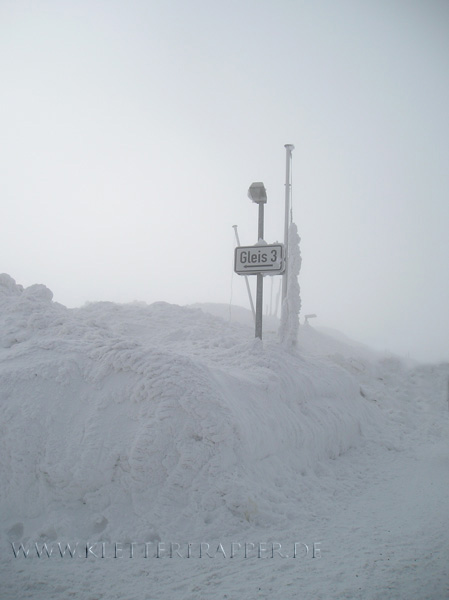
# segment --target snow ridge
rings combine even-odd
[[[171,534],[190,536],[231,534],[245,527],[270,524],[287,527],[305,494],[306,475],[315,476],[321,462],[337,456],[361,441],[363,431],[381,418],[374,406],[362,397],[354,380],[341,368],[283,350],[278,344],[251,339],[251,330],[229,324],[198,309],[190,309],[159,303],[153,305],[97,303],[70,310],[52,301],[52,293],[44,286],[21,287],[5,274],[0,279],[0,311],[2,338],[0,357],[1,397],[0,402],[2,487],[0,491],[0,508],[5,524],[2,534],[17,530],[26,538],[59,539],[68,537],[108,539],[113,537],[158,539]]]

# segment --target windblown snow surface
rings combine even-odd
[[[449,464],[448,365],[413,365],[319,332],[310,326],[301,326],[297,346],[291,350],[279,344],[275,335],[267,330],[264,341],[254,340],[252,326],[223,319],[199,308],[188,308],[164,303],[120,305],[103,301],[72,310],[52,301],[52,293],[43,284],[24,288],[7,275],[0,275],[0,516],[0,600],[21,599],[216,599],[297,598],[330,599],[449,599]]]

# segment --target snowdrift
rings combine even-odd
[[[72,310],[52,301],[52,292],[40,284],[25,289],[7,275],[0,275],[0,446],[2,537],[8,540],[20,539],[159,540],[172,536],[196,539],[203,535],[223,537],[253,526],[289,527],[307,494],[308,502],[319,489],[319,466],[359,443],[368,429],[382,423],[377,407],[360,393],[360,385],[341,367],[282,348],[274,341],[262,342],[252,339],[252,330],[195,309],[165,304],[130,304],[96,303]]]

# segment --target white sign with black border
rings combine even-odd
[[[283,244],[273,244],[269,245],[261,245],[238,247],[235,248],[235,254],[234,269],[237,274],[242,275],[251,275],[260,274],[275,275],[283,273],[285,268],[284,257],[284,248]]]

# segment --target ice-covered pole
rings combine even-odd
[[[301,307],[300,289],[298,279],[301,266],[300,239],[296,225],[293,221],[289,227],[289,250],[288,291],[287,298],[283,301],[280,329],[280,339],[283,344],[288,347],[293,347],[296,345],[299,328],[299,315]]]
[[[282,279],[282,302],[283,304],[287,296],[288,280],[288,240],[290,220],[291,189],[291,170],[292,152],[294,149],[294,145],[290,144],[285,144],[286,152],[286,170],[285,193],[285,212],[284,235],[285,259],[285,270]]]

